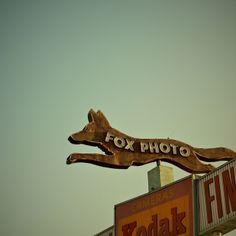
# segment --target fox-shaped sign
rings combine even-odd
[[[78,153],[72,153],[67,159],[67,164],[82,162],[90,163],[105,167],[118,168],[127,168],[132,165],[138,166],[157,161],[165,161],[175,165],[190,173],[206,173],[211,171],[215,168],[211,165],[202,163],[200,160],[209,162],[226,160],[227,161],[236,158],[236,153],[229,149],[221,147],[215,148],[195,148],[185,143],[172,139],[140,139],[129,136],[111,127],[107,119],[101,111],[96,112],[91,109],[88,114],[88,118],[89,122],[82,131],[73,134],[67,139],[73,144],[82,144],[99,147],[106,154]]]

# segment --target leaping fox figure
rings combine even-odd
[[[211,165],[202,163],[200,160],[210,162],[226,160],[227,161],[236,158],[236,153],[229,149],[221,147],[215,148],[195,148],[185,143],[172,139],[144,139],[134,138],[123,133],[111,127],[107,119],[101,111],[96,112],[91,109],[88,114],[88,118],[89,122],[82,131],[73,134],[67,139],[73,144],[82,144],[99,147],[106,154],[78,153],[72,153],[67,159],[67,164],[82,162],[90,163],[105,167],[124,169],[132,165],[138,166],[157,161],[159,160],[171,163],[191,173],[206,173],[211,171],[215,168]]]

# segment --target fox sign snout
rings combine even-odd
[[[75,140],[73,136],[74,135],[72,135],[68,137],[68,141],[73,144],[77,144],[79,142]]]
[[[82,144],[86,139],[87,138],[85,133],[82,131],[80,132],[74,133],[68,137],[69,142],[73,144]]]

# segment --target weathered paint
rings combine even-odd
[[[213,161],[230,160],[236,158],[236,153],[232,150],[223,147],[213,148],[195,148],[187,144],[177,140],[171,139],[151,139],[135,138],[125,134],[110,126],[109,122],[101,111],[96,112],[91,109],[88,114],[89,123],[84,128],[84,129],[71,135],[68,139],[72,144],[82,144],[99,147],[105,154],[91,153],[72,153],[67,159],[67,164],[77,163],[82,162],[89,163],[105,167],[124,169],[128,168],[132,165],[139,166],[158,161],[163,161],[171,163],[191,173],[208,173],[214,169],[212,165],[203,163],[200,160],[211,162]]]
[[[211,173],[202,177],[198,182],[199,208],[199,228],[200,234],[205,235],[209,232],[213,232],[214,230],[218,230],[224,233],[228,232],[236,228],[236,178],[236,160],[234,160],[220,167]]]

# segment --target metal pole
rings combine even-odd
[[[174,179],[173,174],[173,169],[170,167],[163,166],[161,165],[159,160],[157,161],[156,162],[157,166],[148,172],[148,186],[149,192],[156,191],[154,190],[158,190],[162,187],[173,182]]]

